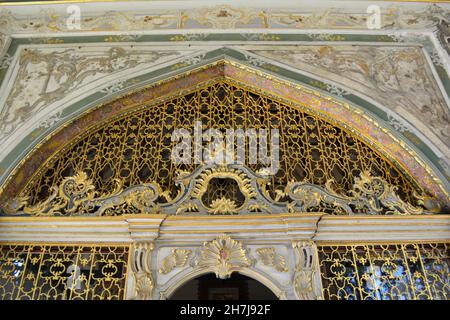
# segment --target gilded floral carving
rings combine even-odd
[[[336,192],[333,188],[334,180],[328,180],[325,187],[303,182],[289,182],[283,191],[277,189],[277,196],[273,200],[267,189],[268,181],[259,177],[259,188],[256,187],[256,176],[244,166],[231,165],[216,167],[207,166],[202,170],[197,170],[196,174],[181,177],[184,182],[178,181],[180,188],[176,197],[172,198],[167,190],[163,190],[161,186],[155,182],[136,185],[124,189],[122,180],[115,179],[116,187],[107,194],[98,194],[92,181],[83,170],[71,177],[64,178],[60,185],[52,187],[48,198],[31,206],[29,196],[21,195],[8,201],[1,209],[5,214],[14,215],[58,216],[63,215],[89,215],[102,216],[138,213],[154,214],[159,213],[180,215],[189,213],[218,215],[241,214],[249,214],[259,211],[269,213],[298,212],[308,212],[312,211],[351,215],[360,213],[371,214],[399,215],[437,213],[441,210],[439,203],[432,197],[414,194],[418,203],[429,210],[414,206],[402,200],[397,193],[398,187],[392,185],[379,177],[374,177],[368,172],[362,172],[355,180],[352,189],[345,194]],[[234,200],[224,197],[216,198],[208,205],[201,200],[202,196],[210,190],[211,176],[222,177],[231,177],[239,182],[238,187],[247,198],[239,208]],[[268,249],[257,252],[273,262],[283,260]],[[275,268],[280,268],[276,263]]]
[[[152,258],[152,254],[154,247],[153,243],[144,242],[142,243],[135,243],[132,250],[131,255],[131,262],[130,264],[132,272],[131,276],[133,277],[133,285],[130,289],[131,295],[127,299],[134,300],[151,300],[155,284],[153,273],[151,265]]]
[[[236,7],[225,5],[217,5],[208,7],[199,7],[195,10],[184,8],[178,10],[156,9],[151,9],[147,11],[112,10],[104,15],[99,15],[94,12],[87,12],[81,19],[82,31],[148,30],[165,28],[170,29],[182,29],[202,27],[221,28],[255,27],[260,28],[297,28],[306,29],[339,28],[367,29],[367,6],[349,9],[332,7],[311,9],[295,9],[289,10],[272,8]],[[435,4],[430,6],[413,9],[409,6],[385,7],[381,9],[382,19],[381,28],[386,29],[404,27],[421,29],[436,27],[442,21],[449,21],[449,10]],[[66,22],[66,14],[50,9],[43,9],[39,15],[12,14],[12,10],[0,9],[0,27],[8,32],[21,33],[28,32],[60,32],[69,31]]]
[[[159,271],[162,274],[167,274],[169,273],[176,268],[183,267],[185,266],[188,260],[188,259],[192,252],[192,250],[184,249],[173,249],[171,253],[162,260],[162,265]]]
[[[83,215],[93,215],[100,216],[117,215],[135,213],[160,213],[160,208],[155,202],[158,197],[164,197],[164,193],[158,185],[149,183],[128,188],[124,190],[122,181],[118,180],[115,181],[116,186],[112,191],[107,194],[98,194],[92,181],[85,172],[80,171],[74,176],[65,178],[58,187],[53,187],[51,191],[51,195],[45,200],[35,205],[29,205],[29,196],[20,196],[8,202],[2,209],[7,214],[26,214],[38,216]]]

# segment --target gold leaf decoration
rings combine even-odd
[[[188,203],[184,203],[179,206],[176,211],[176,215],[177,215],[190,212],[198,212],[198,208],[197,204],[190,202],[186,202]]]
[[[319,261],[318,263],[317,247],[313,241],[304,241],[302,242],[294,242],[293,247],[296,257],[296,265],[294,277],[294,288],[298,298],[301,300],[323,300],[320,283],[320,270],[318,269]]]
[[[224,214],[236,214],[236,210],[237,208],[235,202],[231,200],[224,197],[221,197],[223,198],[213,200],[211,204],[211,208],[207,211],[210,213],[215,215]]]
[[[186,265],[188,259],[192,252],[192,250],[184,249],[173,249],[171,254],[164,258],[162,262],[162,266],[159,270],[160,274],[165,274],[169,273],[174,269],[178,267],[182,267]]]
[[[245,173],[238,169],[226,166],[216,166],[218,167],[209,168],[203,171],[197,180],[194,187],[192,196],[198,199],[200,199],[205,192],[207,191],[209,183],[213,178],[219,178],[224,179],[229,178],[235,180],[238,184],[242,193],[246,199],[250,199],[256,196],[256,192],[251,183],[251,179],[248,178]]]
[[[123,185],[121,181],[116,179],[115,182],[116,186],[110,193],[99,196],[91,179],[89,179],[86,173],[81,171],[74,176],[65,178],[62,182],[59,187],[53,187],[51,194],[47,199],[34,205],[28,205],[29,201],[29,197],[21,196],[10,201],[3,207],[3,211],[7,214],[29,214],[39,216],[72,215],[91,215],[102,216],[114,214],[114,215],[130,213],[159,213],[160,209],[155,202],[159,196],[165,197],[165,194],[158,185],[153,183],[134,186],[123,190]]]
[[[300,211],[306,211],[311,208],[317,208],[324,205],[332,208],[334,214],[348,214],[363,213],[376,215],[381,214],[389,215],[390,214],[397,215],[420,214],[424,213],[424,208],[414,206],[402,200],[397,193],[397,187],[390,184],[380,177],[372,177],[369,171],[360,172],[360,177],[355,177],[355,181],[351,190],[348,191],[348,195],[343,195],[335,191],[332,186],[334,180],[328,180],[324,188],[311,184],[294,182],[289,185],[289,197],[295,201],[288,203],[288,208],[289,212]],[[417,203],[423,205],[425,200],[429,203],[432,203],[426,196],[418,196],[415,192],[414,196],[418,199]]]
[[[289,270],[286,266],[285,259],[283,255],[277,254],[275,248],[271,247],[266,247],[262,248],[258,248],[256,251],[263,264],[265,265],[274,267],[277,271],[282,272],[286,272]]]
[[[218,278],[223,279],[228,279],[233,272],[251,266],[253,262],[247,255],[247,253],[241,242],[234,240],[227,235],[224,234],[210,242],[205,242],[201,250],[201,255],[197,265],[199,267],[212,269]]]

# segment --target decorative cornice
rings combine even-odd
[[[450,215],[381,216],[332,216],[320,214],[286,214],[243,216],[190,216],[140,215],[96,218],[92,217],[0,217],[0,243],[75,243],[120,244],[146,241],[151,242],[157,239],[163,241],[178,241],[182,243],[198,243],[198,241],[210,241],[212,235],[232,232],[234,237],[251,240],[257,243],[268,241],[314,240],[325,243],[340,241],[349,242],[378,242],[433,241],[450,241]],[[255,240],[256,234],[264,234],[264,239]]]

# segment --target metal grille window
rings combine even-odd
[[[191,172],[199,165],[195,164],[173,164],[171,157],[171,152],[177,142],[170,140],[175,129],[192,130],[196,121],[201,121],[203,129],[214,128],[225,132],[228,128],[239,129],[278,129],[280,137],[280,168],[272,180],[268,190],[275,198],[277,189],[283,188],[290,181],[301,181],[324,186],[327,181],[333,179],[335,191],[345,194],[362,171],[369,171],[375,176],[380,176],[391,184],[396,186],[401,197],[408,202],[415,203],[414,192],[421,193],[420,188],[394,164],[361,140],[354,132],[337,126],[318,116],[307,112],[299,106],[294,106],[263,95],[230,80],[220,80],[215,83],[209,83],[188,93],[151,106],[141,106],[135,111],[115,119],[111,119],[95,128],[87,128],[86,132],[51,158],[31,177],[22,193],[30,197],[31,205],[47,199],[55,186],[59,186],[65,177],[70,177],[81,171],[86,173],[93,183],[98,194],[106,194],[114,189],[119,179],[127,187],[155,181],[173,197],[178,193],[173,180],[177,169]],[[262,164],[249,165],[254,172],[262,168]]]
[[[68,245],[54,246],[55,245],[0,245],[0,299],[5,300],[101,300],[118,300],[124,298],[129,247],[119,246],[72,246]]]
[[[441,299],[445,300],[450,298],[450,275],[449,242],[439,244],[410,244],[323,246],[318,247],[324,299],[339,300],[418,300]]]

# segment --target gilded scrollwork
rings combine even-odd
[[[284,10],[273,8],[236,7],[227,5],[215,5],[217,6],[200,7],[195,10],[189,10],[182,8],[176,11],[164,9],[144,11],[112,11],[107,15],[98,15],[93,12],[84,14],[81,20],[82,31],[152,30],[156,28],[161,29],[185,29],[202,27],[231,29],[240,27],[265,28],[285,28],[318,29],[328,28],[335,29],[343,28],[348,29],[356,29],[367,28],[367,7],[354,7],[350,10],[343,8],[319,8],[311,10]],[[434,4],[424,8],[414,9],[400,5],[382,9],[382,29],[390,29],[402,27],[415,28],[433,28],[442,20],[449,21],[447,8]],[[40,15],[33,15],[13,14],[12,10],[0,9],[0,26],[9,33],[52,32],[64,32],[69,31],[66,21],[66,16],[58,13],[53,10],[42,10]]]
[[[449,248],[449,243],[404,243],[400,244],[362,244],[352,245],[348,244],[318,245],[318,253],[323,286],[322,290],[324,299],[329,300],[448,300],[449,296]],[[355,282],[355,278],[360,280]]]
[[[414,206],[402,200],[397,193],[397,188],[379,177],[373,177],[369,172],[361,172],[360,177],[355,177],[355,182],[352,189],[348,191],[348,195],[343,195],[338,193],[333,190],[333,181],[329,180],[324,188],[306,183],[291,183],[288,187],[288,194],[293,201],[288,206],[290,211],[306,211],[311,208],[318,208],[323,204],[329,207],[332,207],[335,214],[352,214],[357,213],[395,215],[418,214],[426,213],[423,207]],[[429,202],[425,203],[426,197],[415,194],[418,204],[427,205],[430,212],[436,210],[437,203]]]
[[[322,212],[333,214],[425,214],[422,206],[432,213],[441,211],[410,177],[398,169],[399,163],[392,163],[353,133],[348,132],[318,116],[259,94],[257,100],[252,98],[255,94],[248,88],[232,81],[219,79],[203,85],[190,96],[180,95],[163,102],[158,101],[152,108],[142,108],[109,120],[97,127],[84,132],[81,138],[70,142],[65,149],[55,153],[40,168],[26,171],[31,176],[26,184],[24,176],[20,176],[21,186],[2,193],[2,213],[24,215],[115,215],[139,213],[153,213],[195,215],[273,214],[291,212]],[[175,146],[169,134],[177,129],[182,118],[184,128],[190,128],[195,119],[203,119],[212,127],[217,126],[224,130],[229,126],[215,116],[227,108],[221,97],[236,96],[236,103],[246,97],[247,104],[240,106],[236,112],[229,110],[231,123],[245,122],[247,127],[266,128],[266,123],[251,114],[262,114],[279,126],[282,155],[276,176],[269,175],[262,164],[251,164],[247,154],[244,164],[216,164],[194,163],[179,165],[172,162],[170,152]],[[208,102],[208,117],[198,102],[201,98]],[[165,123],[166,137],[161,138],[161,123]],[[363,168],[370,168],[377,176],[372,178]],[[372,193],[364,184],[379,191]],[[74,176],[67,176],[73,172],[79,172]]]
[[[377,177],[372,177],[369,172],[362,172],[359,177],[356,177],[353,189],[348,192],[351,194],[351,203],[355,205],[356,208],[367,207],[372,215],[382,212],[386,214],[420,214],[424,212],[423,208],[419,207],[415,207],[403,201],[397,194],[398,188]],[[419,203],[423,204],[423,201],[419,200]]]
[[[287,272],[288,270],[287,265],[286,267],[285,257],[282,255],[277,253],[275,248],[273,247],[266,247],[262,248],[258,248],[256,251],[262,263],[262,264],[273,267],[274,268],[278,271],[281,272]]]
[[[163,274],[167,274],[169,273],[176,268],[183,267],[187,264],[189,258],[192,253],[192,250],[186,249],[173,249],[171,253],[162,260],[162,264],[160,270],[159,268],[159,273]]]
[[[107,194],[99,195],[91,179],[83,172],[64,179],[59,187],[54,187],[49,198],[31,206],[28,196],[20,196],[9,201],[2,209],[5,214],[16,215],[56,216],[61,215],[81,215],[104,216],[139,213],[150,214],[160,213],[169,214],[198,214],[221,215],[261,213],[309,212],[325,212],[338,215],[350,215],[360,213],[376,215],[399,215],[433,213],[439,212],[440,207],[432,198],[415,194],[418,204],[426,207],[428,211],[419,206],[414,206],[401,199],[397,192],[397,188],[379,177],[372,177],[369,172],[363,172],[356,178],[353,187],[344,195],[333,190],[333,180],[329,180],[324,187],[302,182],[289,182],[284,190],[277,189],[273,200],[267,189],[267,178],[257,175],[243,165],[233,165],[214,167],[207,165],[199,168],[192,174],[183,173],[176,182],[179,187],[178,194],[174,199],[169,193],[156,183],[148,183],[125,188],[120,180],[116,180],[114,190]],[[215,187],[210,185],[210,180],[217,179],[231,179],[237,183],[237,198],[217,197]],[[205,201],[203,196],[208,193],[212,194],[210,201]],[[229,189],[230,185],[225,184],[225,188]],[[243,194],[244,200],[238,197]]]
[[[128,263],[130,251],[128,244],[117,245],[83,244],[75,245],[70,243],[54,244],[31,243],[27,244],[2,244],[0,246],[0,300],[121,300],[125,298],[127,275],[129,271]]]
[[[229,278],[233,272],[238,271],[243,268],[247,268],[253,265],[254,261],[249,255],[246,249],[244,249],[242,242],[233,239],[229,236],[224,234],[209,242],[205,242],[200,251],[200,256],[195,267],[209,269],[216,274],[217,277],[223,279]]]
[[[245,197],[249,199],[253,198],[256,194],[255,188],[252,186],[251,181],[244,171],[234,168],[227,166],[217,166],[208,168],[201,173],[195,183],[192,196],[196,198],[201,198],[208,188],[209,182],[214,178],[230,178],[234,180],[239,184],[241,192],[243,193]]]
[[[450,113],[438,83],[435,79],[423,50],[415,46],[390,47],[384,46],[358,46],[357,48],[349,46],[322,45],[298,47],[294,49],[289,47],[277,47],[275,51],[265,49],[251,51],[257,55],[277,61],[283,55],[283,62],[299,69],[307,71],[368,96],[388,108],[389,123],[394,127],[404,131],[407,128],[416,127],[423,133],[425,132],[444,153],[450,146],[450,131],[449,127]],[[411,42],[420,42],[420,39],[406,39]],[[401,114],[401,117],[392,118],[392,114]],[[328,90],[332,95],[337,93],[332,90]],[[426,123],[422,121],[426,118]]]
[[[116,215],[128,213],[159,213],[159,208],[155,201],[162,193],[161,188],[156,184],[148,184],[131,187],[124,190],[121,181],[116,180],[116,186],[113,191],[108,194],[98,196],[92,181],[85,172],[79,172],[75,176],[66,178],[62,182],[58,188],[54,187],[49,198],[35,205],[29,205],[29,198],[25,196],[21,196],[10,201],[3,207],[3,211],[7,214],[26,214],[40,216],[79,215],[91,215],[95,216]]]

